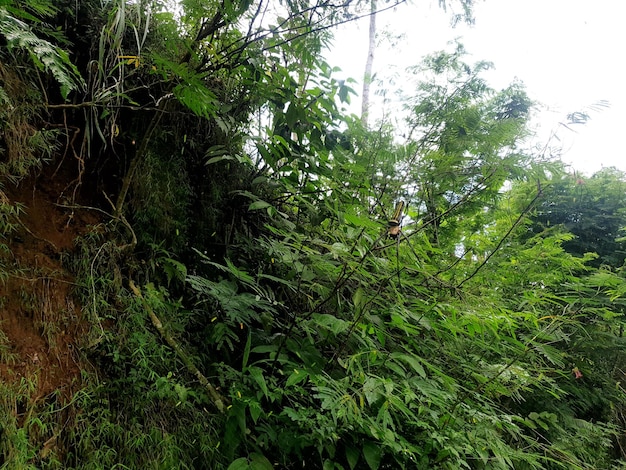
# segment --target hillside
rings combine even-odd
[[[320,56],[336,24],[369,14],[367,5],[345,3],[181,2],[173,15],[159,2],[28,1],[0,4],[0,248],[0,388],[0,467],[10,469],[371,469],[615,469],[624,467],[624,353],[626,174],[609,168],[585,179],[524,145],[534,104],[519,82],[497,91],[486,84],[487,62],[471,63],[460,43],[422,59],[404,100],[410,118],[399,126],[348,115],[344,108],[357,93]],[[451,2],[471,16],[471,0]]]

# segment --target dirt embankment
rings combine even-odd
[[[0,382],[15,383],[25,378],[36,387],[36,396],[44,397],[57,390],[68,396],[79,386],[80,370],[76,348],[87,327],[81,316],[81,310],[74,294],[74,279],[63,265],[62,258],[74,249],[74,240],[100,221],[93,211],[68,208],[64,193],[72,194],[71,178],[53,172],[54,168],[46,168],[38,176],[25,179],[17,186],[6,183],[3,190],[11,204],[19,203],[23,208],[16,230],[2,242],[9,248],[2,255],[5,275],[0,287]]]

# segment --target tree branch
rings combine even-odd
[[[493,250],[487,255],[483,261],[473,272],[457,285],[457,289],[461,288],[463,284],[472,279],[487,263],[494,254],[500,249],[504,242],[510,235],[523,219],[528,212],[533,208],[537,201],[542,195],[540,186],[536,195],[533,199],[521,213],[506,233],[500,240],[494,250]]]
[[[143,306],[148,313],[154,326],[160,334],[183,362],[189,371],[197,378],[201,385],[205,387],[214,404],[220,413],[223,413],[227,410],[225,404],[226,400],[199,370],[175,339],[166,331],[162,323],[145,299],[139,289],[132,280],[129,280],[129,287],[140,300]]]

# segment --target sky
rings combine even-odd
[[[623,26],[626,2],[620,0],[477,0],[474,11],[475,25],[462,25],[452,28],[450,24],[451,12],[443,12],[435,0],[413,0],[411,4],[404,4],[378,15],[378,44],[374,61],[374,75],[386,88],[402,89],[405,68],[418,64],[424,55],[446,48],[450,41],[458,38],[469,54],[468,62],[489,61],[496,67],[486,75],[493,88],[500,89],[517,79],[524,83],[529,95],[538,105],[532,125],[536,132],[534,143],[542,148],[555,132],[558,139],[549,140],[552,147],[562,147],[562,158],[578,171],[590,174],[604,167],[615,166],[626,172],[626,150],[622,144],[622,121],[626,113],[626,94],[622,48],[626,45],[626,30]],[[367,38],[369,22],[368,18],[344,26],[335,33],[334,45],[326,57],[330,64],[341,68],[338,78],[352,77],[360,82],[353,87],[359,92],[367,51]],[[585,124],[566,128],[559,124],[566,121],[567,114],[576,111],[586,111],[592,119]],[[394,115],[399,107],[399,101],[383,103],[379,96],[373,104],[380,114]],[[360,96],[351,111],[360,113]],[[608,106],[595,106],[608,101]]]

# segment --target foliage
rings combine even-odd
[[[48,412],[25,400],[27,388],[5,391],[1,458],[19,457],[18,465],[57,468],[164,468],[259,469],[280,468],[585,469],[618,466],[624,423],[622,310],[625,285],[619,252],[623,176],[607,171],[590,178],[580,196],[555,165],[535,163],[521,148],[532,104],[520,83],[495,91],[483,79],[489,63],[468,64],[462,46],[426,57],[414,72],[414,92],[405,99],[409,114],[404,142],[386,122],[371,132],[342,109],[353,93],[349,82],[336,81],[333,68],[318,57],[329,38],[328,26],[355,14],[348,7],[287,1],[274,16],[265,18],[263,2],[182,2],[179,15],[167,14],[159,2],[83,4],[96,12],[92,26],[82,26],[89,47],[73,54],[71,42],[63,42],[63,51],[43,37],[48,31],[25,6],[4,9],[3,33],[12,44],[13,64],[2,69],[4,103],[16,103],[18,86],[9,86],[9,77],[33,92],[33,111],[44,93],[33,67],[17,77],[18,52],[42,45],[34,55],[60,83],[62,103],[48,103],[49,116],[69,134],[64,152],[73,154],[77,167],[70,186],[98,188],[85,196],[105,219],[77,241],[74,253],[63,257],[73,273],[87,328],[81,345],[83,384],[68,403],[55,402]],[[28,4],[51,21],[82,21],[83,12],[65,8],[53,18],[50,4]],[[46,463],[36,448],[53,433],[58,444]],[[4,139],[23,117],[2,111]],[[63,411],[63,430],[52,430],[43,417]],[[590,226],[604,229],[598,245],[582,237]],[[20,211],[7,205],[6,234]],[[81,74],[88,81],[84,97],[78,97]],[[565,217],[574,208],[592,219]],[[37,110],[22,119],[33,124]],[[75,127],[82,139],[68,138]]]
[[[600,171],[588,178],[577,174],[565,174],[559,178],[553,178],[545,191],[545,196],[534,217],[533,231],[537,232],[544,229],[561,226],[576,237],[565,244],[565,249],[579,257],[589,252],[598,254],[598,259],[592,263],[598,267],[604,265],[616,268],[621,267],[626,257],[622,230],[626,225],[624,214],[626,175],[612,167]]]
[[[85,86],[78,70],[70,60],[65,50],[34,34],[28,24],[10,13],[15,12],[22,16],[38,21],[31,15],[9,3],[0,8],[0,34],[5,38],[9,53],[16,51],[23,50],[27,52],[35,65],[40,69],[52,74],[61,87],[61,95],[66,98],[71,91],[80,90]],[[55,11],[51,3],[43,2],[36,5],[38,13],[43,13],[49,16]]]
[[[43,162],[51,158],[59,148],[58,140],[60,136],[58,130],[41,128],[41,96],[35,86],[24,79],[15,68],[0,65],[0,174],[12,182],[16,182],[28,175],[31,170],[40,168]]]

